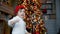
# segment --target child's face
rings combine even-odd
[[[21,9],[18,11],[18,15],[23,18],[25,17],[25,9]]]

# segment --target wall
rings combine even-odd
[[[47,30],[47,34],[56,34],[56,20],[49,19],[45,21],[45,23]]]
[[[60,0],[56,0],[56,21],[57,33],[59,31],[60,25]]]
[[[57,34],[59,32],[60,24],[60,0],[55,0],[56,2],[56,20],[49,20],[49,18],[46,22],[45,20],[47,31],[48,29],[48,34]]]

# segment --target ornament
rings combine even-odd
[[[47,9],[46,8],[42,11],[45,15],[47,13]]]

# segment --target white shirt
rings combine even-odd
[[[15,16],[13,19],[9,20],[8,21],[8,25],[12,27],[13,27],[12,34],[25,34],[27,32],[26,29],[26,25],[22,18],[18,17],[20,16]],[[14,21],[14,24],[12,26],[11,21]]]

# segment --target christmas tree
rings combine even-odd
[[[18,0],[17,4],[20,5],[24,5],[25,7],[25,11],[26,9],[25,13],[25,17],[24,21],[25,21],[27,25],[26,26],[27,31],[33,34],[45,34],[46,31],[45,24],[42,17],[43,15],[42,10],[41,12],[40,7],[43,5],[39,2],[41,2],[41,0]]]

